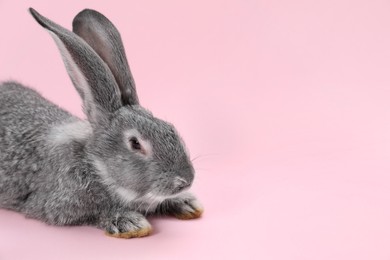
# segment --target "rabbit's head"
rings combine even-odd
[[[95,165],[98,172],[107,184],[114,188],[123,196],[133,199],[148,196],[161,199],[176,195],[190,186],[194,177],[194,170],[183,142],[173,125],[155,117],[148,111],[140,106],[133,78],[130,71],[119,32],[109,20],[101,14],[92,10],[85,10],[79,13],[73,20],[73,32],[65,29],[39,14],[34,9],[29,10],[38,23],[50,32],[59,48],[66,67],[74,85],[82,98],[84,111],[92,127],[92,133],[86,144],[86,151]]]

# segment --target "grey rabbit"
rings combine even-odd
[[[183,141],[173,125],[155,117],[140,105],[119,32],[109,20],[97,11],[86,9],[77,14],[73,21],[73,32],[61,27],[31,8],[30,12],[37,22],[51,34],[59,49],[69,75],[83,102],[83,108],[88,120],[81,120],[47,100],[33,90],[14,82],[3,83],[0,87],[0,208],[10,209],[53,225],[91,225],[104,230],[108,236],[123,238],[141,237],[151,234],[152,228],[146,217],[150,215],[168,215],[183,219],[199,218],[204,210],[196,197],[187,191],[194,180],[194,169]]]

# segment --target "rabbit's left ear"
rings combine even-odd
[[[105,16],[98,12],[90,9],[85,9],[75,16],[73,23],[73,32],[85,40],[95,51],[108,66],[115,78],[116,82],[120,89],[122,102],[123,105],[136,105],[140,103],[136,92],[135,83],[129,67],[120,34],[116,28]]]
[[[29,11],[38,23],[47,30],[52,36],[60,50],[63,59],[69,75],[76,89],[79,93],[83,101],[84,110],[89,120],[93,124],[98,124],[102,120],[106,120],[113,113],[122,107],[120,92],[113,75],[107,65],[85,41],[74,33],[53,22],[47,18],[41,15],[31,7]]]

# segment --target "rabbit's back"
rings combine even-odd
[[[56,105],[42,97],[39,93],[32,89],[15,82],[6,82],[0,86],[0,119],[2,123],[1,127],[5,125],[9,127],[13,127],[17,126],[22,129],[41,127],[44,127],[67,119],[72,116],[66,111],[60,108]]]
[[[28,196],[36,182],[34,179],[42,170],[49,152],[46,141],[48,133],[53,126],[68,120],[72,117],[70,114],[44,98],[34,90],[13,82],[10,82],[0,85],[0,199],[0,207],[11,208],[17,210],[19,206]]]

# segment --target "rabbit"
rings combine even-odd
[[[6,82],[0,85],[0,208],[12,210],[51,225],[91,225],[103,230],[107,235],[119,238],[143,237],[151,234],[152,228],[146,217],[152,215],[174,216],[180,219],[200,218],[204,209],[196,197],[188,192],[194,178],[194,169],[184,142],[173,125],[153,116],[151,112],[140,105],[132,75],[130,71],[119,32],[107,18],[97,11],[86,9],[77,14],[73,21],[73,32],[63,28],[30,8],[31,15],[55,40],[71,80],[82,100],[86,120],[80,119],[47,100],[34,90],[15,82]]]

